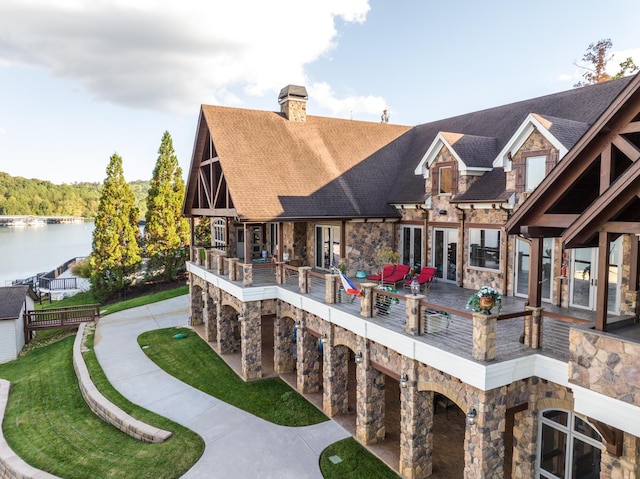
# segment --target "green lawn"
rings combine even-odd
[[[147,356],[155,362],[165,371],[193,387],[264,419],[284,426],[301,426],[319,423],[328,420],[326,416],[280,379],[273,378],[245,383],[223,361],[194,331],[184,328],[168,328],[146,332],[139,336],[138,341]],[[180,333],[187,334],[185,339],[174,339],[174,335]]]
[[[129,477],[142,478],[178,478],[201,456],[205,445],[198,435],[166,419],[133,405],[120,396],[107,382],[92,353],[89,353],[88,364],[92,377],[103,393],[124,410],[140,420],[173,432],[174,436],[163,444],[148,444],[135,440],[102,421],[91,412],[81,396],[72,364],[72,348],[74,337],[67,337],[44,347],[32,349],[28,354],[14,361],[0,365],[0,377],[11,381],[11,391],[3,426],[4,435],[14,451],[31,465],[68,479]]]
[[[367,479],[371,478],[382,479],[398,479],[399,476],[381,461],[370,453],[353,438],[349,438],[335,443],[326,448],[322,453],[320,460],[320,466],[324,479]],[[341,461],[334,464],[330,458],[334,458],[336,455]]]

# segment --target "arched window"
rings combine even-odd
[[[561,479],[596,479],[600,477],[600,466],[602,439],[598,432],[585,421],[570,411],[555,409],[548,409],[540,412],[536,470],[538,478]]]

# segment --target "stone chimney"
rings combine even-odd
[[[289,121],[300,122],[306,122],[306,104],[308,99],[308,95],[305,86],[288,85],[281,90],[278,99],[278,101],[281,107],[281,113],[283,113]]]

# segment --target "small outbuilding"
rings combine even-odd
[[[0,287],[0,364],[13,360],[17,358],[25,343],[24,328],[24,316],[26,311],[33,310],[37,295],[30,286],[25,285]]]

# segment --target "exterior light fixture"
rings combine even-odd
[[[443,209],[441,209],[437,212],[441,215],[443,215],[447,214],[447,211]]]
[[[301,327],[301,323],[298,319],[297,321],[295,321],[294,325],[294,329],[300,329]]]
[[[472,406],[469,410],[466,415],[466,420],[469,425],[471,425],[475,424],[477,413],[476,409]]]
[[[413,295],[415,296],[419,294],[420,290],[420,285],[415,278],[414,278],[410,284],[410,288]]]
[[[328,341],[328,337],[326,333],[323,333],[322,337],[321,338],[322,343],[326,343]]]
[[[401,377],[400,382],[400,387],[403,388],[407,388],[409,380],[407,374],[403,374]]]
[[[363,356],[361,352],[359,352],[355,354],[355,363],[358,364],[362,363],[363,359]]]

